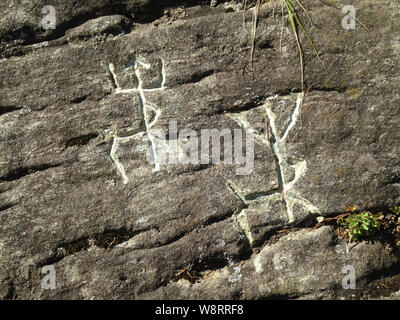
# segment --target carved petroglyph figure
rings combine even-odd
[[[132,78],[133,88],[124,88],[120,85],[119,80],[116,74],[114,65],[111,63],[106,67],[109,74],[115,90],[116,94],[135,94],[139,97],[140,112],[142,119],[143,126],[140,131],[128,136],[120,136],[114,132],[110,156],[113,161],[115,166],[123,179],[123,183],[126,184],[129,182],[129,178],[122,163],[118,159],[117,152],[121,144],[130,139],[141,137],[147,140],[149,145],[148,154],[148,158],[154,166],[153,171],[158,171],[160,168],[157,158],[156,146],[154,141],[155,137],[149,130],[155,125],[161,112],[160,109],[152,105],[147,102],[145,93],[165,89],[165,73],[163,61],[160,58],[158,65],[159,81],[156,81],[155,86],[148,88],[144,88],[143,81],[141,74],[142,70],[150,69],[151,65],[147,63],[142,59],[134,55],[124,70]]]
[[[259,107],[266,115],[266,119],[268,124],[268,131],[266,136],[261,134],[253,129],[248,118],[248,111],[244,111],[240,113],[228,115],[242,127],[247,129],[253,131],[255,139],[259,143],[272,151],[277,169],[280,193],[285,204],[289,223],[293,223],[297,220],[310,213],[318,214],[319,210],[310,201],[306,199],[296,190],[295,185],[305,174],[307,170],[307,165],[306,160],[292,159],[287,153],[286,146],[286,142],[291,131],[295,127],[300,115],[300,111],[304,96],[303,92],[298,94],[285,97],[281,97],[282,100],[287,99],[296,101],[294,108],[287,120],[287,124],[280,128],[277,122],[277,117],[273,109],[273,101],[277,100],[278,96],[273,96],[267,100],[265,104]],[[228,180],[228,187],[249,207],[267,203],[277,197],[275,192],[256,201],[245,201],[245,195]],[[238,216],[241,225],[251,242],[251,238],[250,230],[246,223],[246,210],[243,210]]]

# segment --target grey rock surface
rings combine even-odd
[[[166,299],[174,295],[180,298],[200,299],[212,292],[216,298],[234,297],[238,295],[241,299],[280,298],[294,298],[311,293],[316,297],[325,294],[328,288],[335,289],[337,296],[344,290],[340,287],[343,276],[342,269],[337,266],[354,266],[356,274],[361,278],[367,275],[373,270],[381,268],[386,264],[388,256],[379,245],[371,246],[364,244],[355,247],[346,254],[346,244],[336,244],[335,235],[331,228],[325,226],[313,231],[306,232],[300,231],[281,238],[279,242],[262,248],[260,252],[249,259],[238,263],[233,262],[228,266],[209,273],[205,280],[190,286],[187,281],[181,280],[169,284],[143,297]],[[382,257],[380,262],[376,257]]]
[[[199,6],[200,1],[131,1],[123,7],[104,1],[54,1],[59,20],[55,30],[44,30],[40,27],[42,0],[29,1],[5,1],[0,6],[5,13],[0,20],[1,55],[0,92],[0,299],[202,299],[317,298],[348,297],[342,288],[342,268],[347,265],[355,266],[357,286],[362,288],[384,271],[398,269],[398,255],[378,242],[349,245],[337,236],[330,226],[310,230],[318,216],[333,217],[345,212],[346,205],[356,205],[360,209],[387,208],[400,202],[400,35],[400,5],[394,0],[356,2],[357,18],[370,24],[370,33],[359,26],[354,30],[342,30],[340,22],[343,16],[340,11],[313,1],[304,1],[316,27],[309,26],[326,66],[325,71],[304,38],[305,75],[306,93],[301,93],[297,46],[289,27],[283,29],[282,49],[280,19],[274,19],[272,9],[266,4],[261,11],[255,42],[254,61],[250,62],[252,14],[225,10],[223,6]],[[187,128],[200,135],[202,129],[246,129],[254,135],[254,168],[250,175],[236,174],[245,165],[218,163],[177,165],[160,161],[160,151],[178,141],[173,137],[164,142],[154,130],[172,134],[174,122],[178,133]],[[42,266],[53,265],[57,273],[55,290],[42,289]]]

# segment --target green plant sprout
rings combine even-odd
[[[396,205],[398,206],[394,206],[389,209],[393,214],[400,216],[400,205]]]
[[[359,240],[364,237],[368,236],[374,233],[379,230],[381,224],[380,220],[382,216],[380,213],[374,215],[370,212],[366,211],[363,211],[357,214],[353,214],[347,217],[338,219],[337,223],[344,227],[346,233],[350,240]]]

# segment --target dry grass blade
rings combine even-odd
[[[325,0],[318,0],[322,3],[339,11],[342,11],[336,4],[331,1]],[[367,27],[358,19],[349,12],[348,11],[348,15],[351,17],[358,23],[367,31],[370,33],[371,33],[370,29]]]
[[[296,14],[293,9],[292,11],[290,0],[282,0],[285,2],[289,16],[289,18],[295,37],[298,48],[300,61],[301,77],[301,81],[302,91],[304,91],[304,71],[303,54],[298,34],[298,32],[295,19]]]
[[[258,17],[259,13],[259,9],[262,3],[260,2],[263,0],[258,0],[256,5],[253,17],[252,25],[251,42],[251,66],[252,66],[254,58],[255,42],[256,33]]]
[[[281,0],[282,17],[282,21],[280,43],[280,49],[282,54],[283,25],[284,23],[284,6],[286,9],[298,49],[299,55],[300,64],[301,82],[302,90],[304,93],[304,69],[303,52],[299,38],[298,27],[300,28],[307,38],[312,48],[322,65],[325,70],[325,65],[321,59],[317,49],[311,37],[298,16],[294,5],[292,0]],[[252,22],[251,41],[251,56],[250,58],[251,66],[253,66],[254,55],[255,49],[255,42],[258,19],[259,11],[261,6],[267,2],[272,0],[257,0],[256,5],[254,11]],[[294,0],[297,5],[307,14],[307,11],[300,1],[301,0]],[[245,5],[247,4],[247,0],[246,0]]]
[[[282,20],[280,42],[280,52],[282,55],[282,44],[284,27],[283,29],[284,21],[284,6],[286,9],[287,13],[297,45],[299,54],[302,90],[304,93],[304,73],[303,52],[300,41],[299,30],[302,31],[308,40],[313,50],[325,71],[326,67],[322,60],[312,38],[303,24],[296,9],[295,4],[301,9],[304,14],[311,22],[313,24],[311,17],[308,13],[307,9],[304,7],[301,0],[281,0]],[[255,51],[255,42],[258,19],[259,12],[262,5],[268,2],[272,2],[274,5],[274,0],[256,0],[249,3],[255,3],[252,22],[251,39],[251,56],[250,58],[251,68],[253,68],[253,64]],[[341,11],[332,0],[318,0],[323,4]],[[365,29],[369,32],[371,31],[355,17],[349,13],[349,15]],[[244,9],[245,11],[248,0],[244,0]],[[275,8],[273,5],[273,13]]]

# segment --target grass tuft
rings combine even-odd
[[[303,52],[299,37],[299,32],[300,30],[304,33],[308,40],[312,48],[322,65],[326,71],[325,65],[320,56],[312,38],[305,27],[302,21],[299,17],[298,12],[300,10],[307,14],[307,11],[302,4],[300,0],[281,0],[282,17],[281,40],[282,44],[283,31],[284,17],[284,12],[286,11],[296,42],[298,48],[300,64],[301,84],[302,90],[304,93],[304,69]],[[264,4],[276,0],[257,0],[255,7],[253,18],[251,40],[252,45],[251,48],[251,64],[253,63],[254,55],[255,41],[257,24],[259,12],[260,7]],[[244,7],[246,7],[247,1],[245,0]]]
[[[282,21],[280,45],[282,47],[284,16],[285,11],[286,11],[297,44],[299,55],[300,64],[301,82],[302,91],[304,92],[304,71],[303,52],[299,37],[299,31],[303,32],[310,44],[319,61],[320,61],[325,71],[326,67],[320,56],[312,38],[299,17],[300,10],[311,22],[311,18],[306,9],[300,0],[277,0],[281,1],[282,17]],[[268,2],[274,3],[275,0],[243,0],[244,4],[244,11],[248,4],[255,4],[255,7],[253,16],[251,38],[251,66],[252,66],[254,57],[256,32],[259,12],[261,6]],[[332,0],[318,0],[322,3],[337,10],[342,11]],[[355,17],[353,17],[366,31],[371,32],[368,28]]]
[[[375,215],[368,211],[363,211],[356,214],[349,215],[348,217],[338,219],[338,224],[345,228],[344,230],[350,241],[353,240],[359,240],[375,233],[379,230],[383,216],[381,213],[375,214]]]

